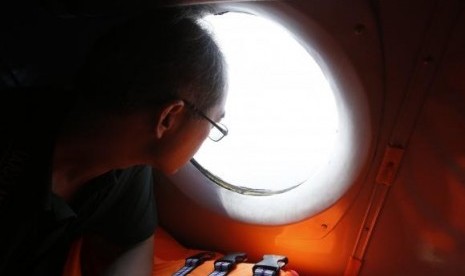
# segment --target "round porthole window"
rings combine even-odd
[[[170,178],[174,184],[188,196],[212,210],[238,220],[249,223],[274,225],[294,222],[307,218],[324,210],[336,202],[348,189],[354,181],[367,157],[371,133],[366,99],[357,75],[344,53],[329,35],[311,21],[302,19],[304,33],[296,33],[273,20],[277,15],[261,7],[257,13],[250,9],[205,17],[201,24],[213,33],[228,62],[229,88],[224,123],[229,129],[228,135],[219,142],[206,140],[191,162]],[[287,17],[298,23],[298,11],[290,16],[278,16],[282,23]]]
[[[194,158],[198,168],[216,183],[239,193],[262,195],[281,193],[300,185],[310,180],[328,160],[333,150],[338,127],[338,114],[334,94],[320,67],[313,58],[283,27],[265,18],[244,13],[231,12],[221,15],[204,17],[206,27],[213,31],[227,60],[229,73],[229,91],[224,122],[229,130],[228,136],[219,143],[207,140]]]

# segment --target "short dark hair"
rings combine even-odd
[[[165,8],[155,10],[136,16],[124,24],[116,27],[100,38],[94,46],[84,67],[78,75],[76,86],[86,101],[90,101],[101,109],[129,111],[144,108],[150,108],[172,99],[186,98],[195,104],[197,108],[206,111],[218,103],[222,96],[226,87],[226,70],[225,61],[221,51],[210,32],[201,26],[198,21],[202,17],[209,11],[205,9],[195,9]]]

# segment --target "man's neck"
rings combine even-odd
[[[114,169],[120,169],[144,163],[139,154],[140,150],[138,146],[142,145],[148,141],[147,135],[149,134],[144,125],[137,121],[137,117],[130,117],[124,118],[118,118],[118,121],[112,120],[102,120],[94,123],[87,128],[79,131],[63,133],[58,137],[54,152],[52,168],[52,188],[53,192],[66,200],[71,200],[76,193],[82,187],[92,179],[108,172]]]

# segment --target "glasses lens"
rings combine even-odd
[[[220,131],[221,130],[216,127],[212,127],[214,128],[211,128],[208,138],[216,142],[222,139],[225,135],[225,134]],[[219,123],[217,123],[219,126],[225,130],[227,129],[223,124]]]

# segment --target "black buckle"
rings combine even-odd
[[[173,274],[171,275],[176,276],[182,276],[186,275],[196,268],[202,264],[207,260],[213,259],[215,257],[215,253],[211,252],[202,252],[200,253],[186,258],[184,267],[183,267]]]
[[[285,266],[288,262],[288,258],[286,256],[276,255],[263,255],[263,260],[253,266],[253,275],[279,275],[279,272],[281,268]]]
[[[242,252],[234,252],[236,253],[231,253],[219,259],[214,262],[215,271],[228,271],[233,269],[236,263],[243,262],[247,259],[247,254]]]
[[[194,267],[196,267],[202,264],[206,261],[214,258],[215,257],[215,253],[213,252],[202,252],[195,255],[188,257],[185,261],[185,266]]]

